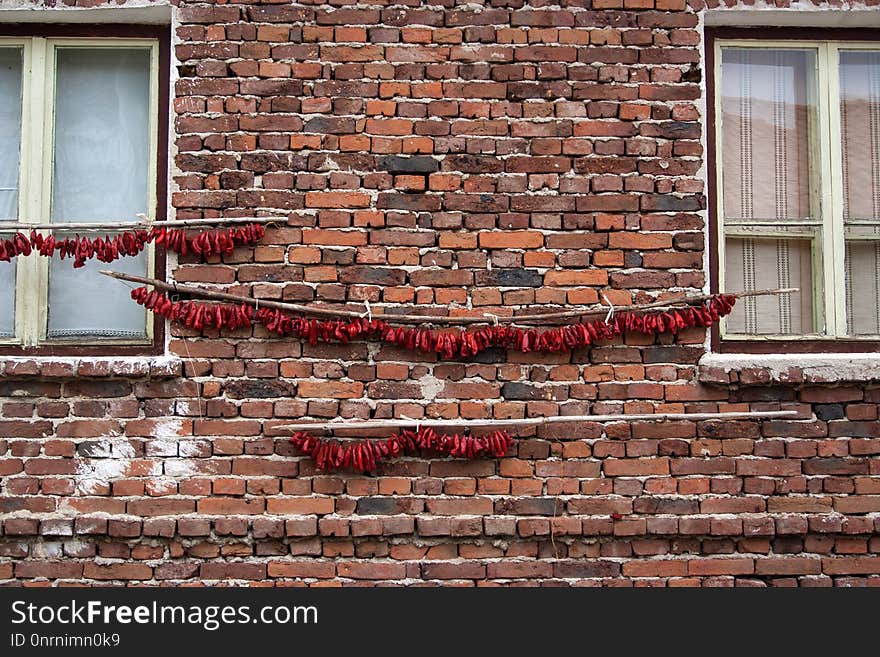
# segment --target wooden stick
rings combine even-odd
[[[322,317],[342,317],[355,318],[364,316],[363,312],[309,306],[240,296],[192,286],[169,283],[155,279],[106,270],[99,270],[101,274],[121,280],[150,285],[156,288],[178,294],[184,294],[216,301],[232,302],[238,304],[245,304],[255,307],[265,307],[306,314]],[[373,318],[378,319],[395,318],[398,316],[373,313]],[[442,320],[446,318],[440,317],[427,316],[423,318],[419,317],[421,321]],[[483,324],[487,320],[480,320]]]
[[[350,318],[364,317],[365,312],[309,305],[304,305],[245,297],[188,285],[169,283],[157,279],[100,269],[101,274],[121,280],[143,284],[174,293],[212,300],[272,308],[319,317]],[[373,319],[402,324],[425,324],[468,325],[492,323],[496,318],[492,316],[474,317],[454,317],[430,315],[415,315],[372,312]],[[593,306],[570,311],[496,317],[499,324],[524,324],[565,317],[604,315],[608,314],[608,306]],[[647,304],[615,307],[615,312],[638,311],[645,309],[668,308],[678,304],[698,303],[708,299],[712,295],[699,295],[655,302]],[[741,292],[733,295],[739,297],[791,293],[799,288],[784,288],[776,290],[765,290]]]
[[[640,305],[618,306],[613,307],[615,312],[623,312],[631,310],[639,310],[663,307],[671,307],[683,303],[691,305],[705,301],[712,298],[713,294],[705,294],[692,296],[682,295]],[[606,315],[610,309],[608,305],[599,309],[591,310],[585,313],[578,310],[563,311],[530,315],[522,315],[514,317],[518,322],[523,323],[531,317],[539,317],[543,320],[576,317],[587,315]],[[800,288],[780,288],[778,289],[770,289],[736,292],[729,295],[739,298],[758,296],[787,294],[798,292]]]
[[[596,415],[559,416],[507,419],[428,419],[424,420],[406,419],[333,421],[310,423],[296,423],[272,428],[290,431],[318,431],[401,428],[406,427],[462,427],[539,426],[561,423],[582,422],[604,423],[611,422],[658,421],[687,420],[697,421],[712,420],[757,419],[792,417],[797,416],[799,412],[795,410],[776,411],[707,412],[699,413],[614,414]]]
[[[174,220],[126,222],[121,221],[117,222],[71,223],[34,224],[17,222],[0,222],[0,232],[11,230],[47,230],[55,232],[84,231],[95,231],[110,230],[115,231],[139,228],[162,227],[188,227],[241,224],[246,223],[263,223],[280,222],[286,224],[287,217],[236,217],[234,218],[215,218]]]

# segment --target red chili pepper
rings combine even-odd
[[[354,446],[354,463],[357,469],[361,471],[365,471],[364,461],[363,446],[360,442]]]
[[[13,236],[13,242],[18,253],[27,256],[31,254],[31,244],[27,237],[23,233],[19,232]]]

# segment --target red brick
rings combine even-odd
[[[306,206],[312,208],[360,208],[367,207],[371,201],[367,194],[360,192],[338,192],[310,192],[306,194]]]
[[[152,578],[153,574],[152,568],[146,564],[132,563],[117,563],[102,565],[87,562],[84,567],[83,576],[88,579],[103,580],[147,580]]]
[[[545,354],[497,348],[469,359],[378,344],[373,336],[330,345],[271,334],[264,326],[199,331],[171,322],[167,356],[20,356],[0,362],[0,580],[14,585],[158,581],[176,586],[206,582],[331,586],[387,583],[670,586],[872,584],[880,542],[879,390],[867,381],[828,382],[801,369],[797,355],[782,369],[695,367],[704,353],[705,328],[658,336],[633,333],[579,349]],[[480,10],[442,2],[398,7],[277,3],[194,5],[176,10],[173,148],[172,220],[270,215],[276,219],[260,242],[219,256],[170,258],[156,275],[264,300],[337,307],[361,314],[368,299],[374,312],[464,316],[525,314],[539,308],[639,304],[712,287],[703,222],[714,212],[699,173],[713,159],[704,153],[701,86],[689,74],[703,70],[698,2],[679,0],[594,0],[592,4],[494,3]],[[320,470],[290,445],[286,424],[302,419],[513,418],[577,414],[738,411],[796,409],[797,418],[582,424],[516,430],[515,446],[505,458],[458,459],[426,452],[384,462],[368,475]]]
[[[284,497],[282,498],[271,498],[267,500],[267,512],[273,514],[326,514],[333,513],[334,509],[334,502],[332,498],[316,497]]]
[[[691,559],[688,563],[688,574],[693,575],[705,576],[720,575],[750,575],[754,573],[754,563],[752,559],[719,557],[719,558]]]
[[[822,559],[822,572],[827,575],[861,575],[866,574],[871,575],[880,573],[880,556],[866,556],[862,557],[830,557]]]
[[[501,232],[484,232],[479,234],[479,238],[480,246],[484,248],[497,249],[506,249],[510,248],[517,249],[539,248],[543,245],[544,239],[541,233],[533,231],[503,231]]]
[[[406,575],[406,565],[399,563],[391,563],[372,560],[368,562],[339,562],[337,565],[337,575],[341,577],[355,579],[379,580],[388,579],[403,579]]]
[[[311,561],[282,561],[278,562],[269,562],[267,572],[268,576],[274,578],[313,578],[324,579],[333,578],[336,573],[336,568],[332,562]]]

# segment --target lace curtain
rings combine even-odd
[[[112,49],[60,48],[57,53],[55,139],[52,199],[52,222],[99,221],[136,221],[135,214],[147,212],[148,188],[150,52],[144,49]],[[83,269],[73,270],[69,262],[54,258],[50,266],[48,337],[89,336],[145,336],[145,309],[129,301],[127,287],[97,273],[100,263],[91,262]],[[120,260],[113,263],[114,270],[146,275],[146,254]]]
[[[0,221],[14,221],[18,219],[18,193],[21,126],[22,48],[0,48],[0,154]],[[14,333],[14,318],[16,267],[14,262],[0,262],[0,338],[11,337]]]

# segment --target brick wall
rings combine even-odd
[[[654,340],[632,335],[614,344],[557,355],[488,352],[470,361],[446,362],[377,344],[311,346],[254,331],[202,336],[173,327],[168,358],[4,360],[0,382],[0,580],[13,584],[206,582],[220,580],[327,586],[384,582],[477,585],[863,585],[880,583],[880,388],[869,382],[824,383],[793,368],[780,375],[764,368],[730,372],[697,366],[707,340],[700,329]],[[170,269],[177,281],[209,283],[269,299],[384,304],[456,313],[506,313],[523,304],[592,304],[603,291],[616,303],[647,301],[673,288],[697,293],[706,286],[702,28],[702,2],[639,0],[459,3],[449,1],[390,6],[380,2],[337,7],[315,3],[181,4],[173,10],[171,203],[178,218],[285,212],[288,224],[270,229],[260,246],[205,265],[184,257]],[[797,409],[798,420],[590,424],[522,431],[509,459],[474,461],[408,458],[383,466],[375,477],[316,473],[310,460],[295,456],[278,426],[297,418],[436,417],[497,418],[586,413],[749,410]]]

